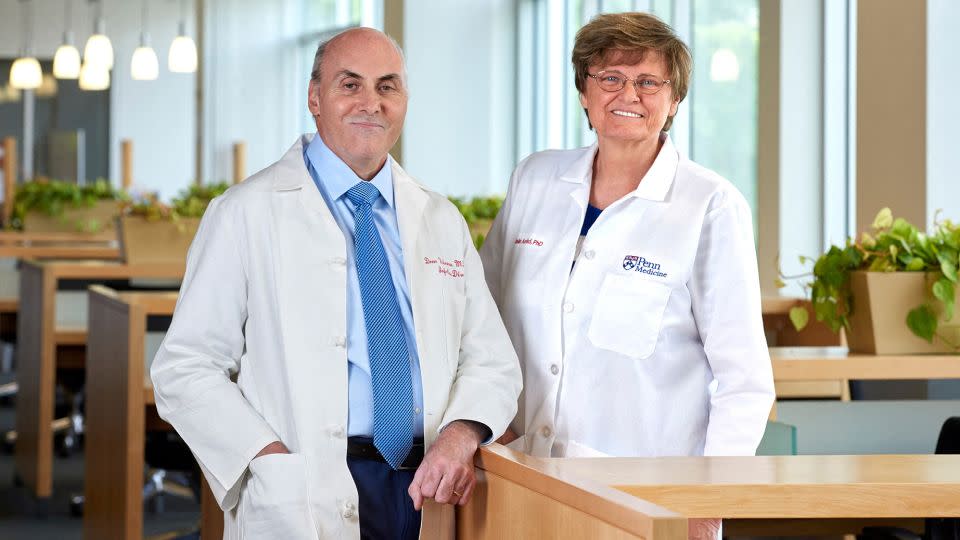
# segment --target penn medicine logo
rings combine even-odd
[[[640,256],[628,255],[624,257],[622,265],[624,270],[640,272],[658,277],[667,277],[666,273],[660,272],[661,265],[648,260],[644,257]]]

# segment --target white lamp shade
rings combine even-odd
[[[720,48],[715,51],[711,57],[710,72],[711,81],[724,82],[736,81],[739,77],[740,68],[738,59],[736,55],[732,50],[725,48]]]
[[[158,78],[159,68],[158,58],[154,50],[148,46],[141,46],[134,51],[131,63],[131,75],[134,80],[154,80]]]
[[[32,57],[21,57],[16,60],[11,67],[9,79],[10,79],[10,85],[14,88],[24,90],[37,88],[41,85],[42,77],[41,67],[37,59]]]
[[[197,53],[196,46],[193,40],[189,37],[181,35],[176,37],[171,44],[168,56],[168,68],[171,72],[182,73],[194,73],[197,69]]]
[[[81,62],[79,51],[72,45],[64,44],[59,47],[55,54],[53,68],[53,76],[59,79],[76,79],[80,76]]]
[[[114,54],[112,45],[109,39],[106,35],[97,33],[90,36],[85,46],[84,53],[84,64],[103,67],[108,70],[113,68],[114,62]]]
[[[79,89],[91,91],[104,90],[110,87],[110,75],[109,70],[104,67],[85,62],[81,68],[79,76]]]

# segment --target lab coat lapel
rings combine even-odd
[[[308,137],[304,137],[277,163],[272,205],[273,218],[276,228],[274,263],[276,278],[277,310],[281,323],[287,383],[292,394],[289,401],[296,411],[295,417],[299,419],[314,418],[313,422],[296,422],[298,438],[302,446],[310,447],[316,443],[317,428],[324,426],[321,417],[335,423],[347,421],[347,365],[345,348],[332,346],[336,336],[346,336],[346,293],[345,238],[306,168],[303,157],[303,147],[310,142]],[[313,390],[313,381],[332,378],[342,379],[342,396],[321,396]]]
[[[443,306],[442,293],[430,270],[436,271],[434,266],[426,266],[423,261],[425,256],[436,257],[441,254],[435,251],[436,246],[425,209],[429,202],[427,192],[394,163],[393,172],[397,217],[403,251],[404,269],[409,290],[424,392],[425,411],[432,412],[430,404],[435,396],[431,391],[444,387],[445,381],[440,380],[436,367],[444,365],[444,327],[442,319]],[[436,434],[425,432],[426,443],[431,444]]]

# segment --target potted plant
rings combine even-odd
[[[470,200],[453,197],[449,198],[463,216],[469,228],[476,247],[479,249],[488,233],[492,223],[503,203],[503,198],[495,195],[490,197],[476,197]]]
[[[225,191],[230,186],[224,182],[199,186],[195,184],[183,192],[168,205],[160,202],[155,194],[148,194],[127,202],[119,219],[120,241],[122,259],[129,264],[174,263],[183,263],[204,211],[211,200]]]
[[[953,317],[957,300],[958,256],[960,249],[960,227],[949,220],[935,220],[935,230],[928,235],[902,218],[894,219],[888,207],[877,214],[872,226],[873,233],[864,233],[858,243],[850,240],[843,246],[833,246],[815,261],[812,273],[813,281],[804,287],[810,291],[814,316],[836,332],[845,328],[850,351],[877,354],[960,352],[960,323]],[[794,307],[789,314],[798,331],[808,323],[810,314],[804,307]],[[810,259],[800,258],[803,264]]]
[[[124,198],[124,193],[114,188],[106,179],[98,179],[92,183],[81,186],[73,183],[53,180],[37,180],[25,183],[19,186],[16,191],[11,225],[13,229],[28,232],[68,232],[97,233],[107,230],[112,230],[114,217],[118,214],[121,202]]]

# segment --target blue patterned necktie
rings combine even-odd
[[[346,196],[355,204],[355,260],[359,283],[368,347],[373,393],[373,437],[375,446],[394,470],[399,468],[412,447],[414,429],[413,393],[408,353],[404,335],[403,322],[384,247],[374,222],[372,205],[381,194],[371,182],[362,181],[347,191]]]

